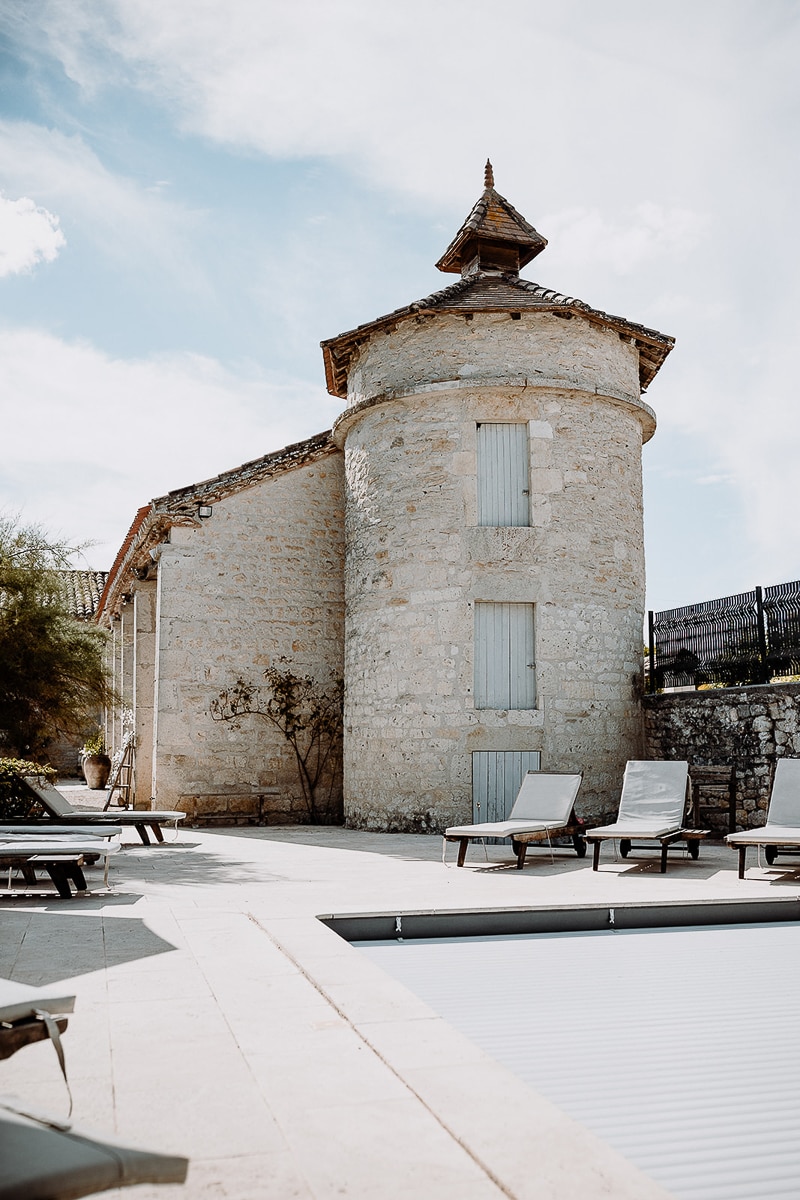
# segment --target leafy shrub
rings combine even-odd
[[[87,738],[83,746],[83,753],[88,756],[104,755],[106,751],[104,735],[101,729],[96,732],[96,733]]]
[[[3,820],[36,819],[42,815],[42,806],[40,801],[32,790],[25,784],[25,776],[35,777],[41,783],[49,782],[54,783],[57,776],[53,768],[25,760],[6,758],[0,758],[0,816]]]

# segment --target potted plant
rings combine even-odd
[[[88,787],[93,790],[105,788],[110,774],[111,766],[111,759],[106,751],[103,731],[99,730],[86,740],[83,747],[83,771]]]

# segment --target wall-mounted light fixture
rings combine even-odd
[[[197,516],[202,519],[206,519],[212,516],[213,509],[211,505],[207,505],[199,504],[197,510]]]

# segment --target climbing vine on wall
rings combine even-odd
[[[292,750],[310,822],[316,824],[331,824],[340,820],[340,778],[343,720],[343,680],[334,677],[326,684],[322,684],[312,676],[295,673],[287,659],[282,659],[282,665],[269,666],[263,673],[263,683],[254,683],[241,677],[230,687],[222,691],[210,705],[212,719],[229,723],[234,728],[239,728],[243,718],[249,715],[258,716],[277,728]]]

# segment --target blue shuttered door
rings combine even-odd
[[[528,428],[526,424],[492,423],[480,423],[477,430],[478,524],[485,526],[528,526],[530,518]]]
[[[534,605],[524,603],[495,603],[475,602],[474,682],[475,688],[474,700],[476,708],[499,709],[533,709],[536,705],[535,647],[534,636]]]
[[[473,822],[501,821],[506,819],[515,800],[525,774],[528,770],[539,770],[541,757],[539,751],[480,751],[472,753],[473,791]]]

